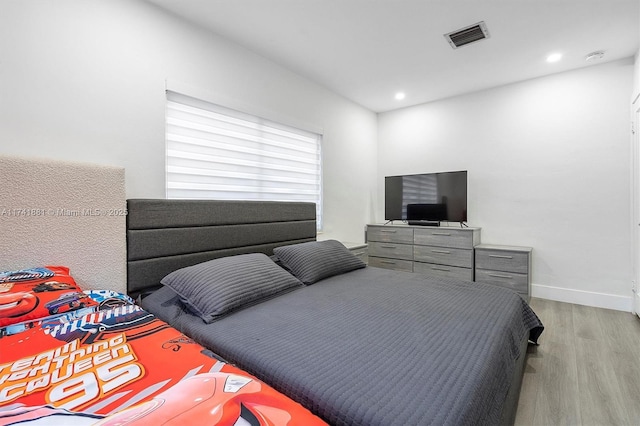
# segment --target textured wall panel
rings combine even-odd
[[[126,243],[125,239],[126,211],[124,176],[124,168],[87,164],[0,156],[0,263],[0,270],[11,270],[46,265],[67,265],[77,282],[86,289],[109,289],[126,293]]]

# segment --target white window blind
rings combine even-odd
[[[300,201],[316,203],[318,229],[322,223],[321,158],[321,143],[322,135],[281,124],[171,91],[167,91],[166,137],[167,141],[166,172],[167,199],[202,199]]]

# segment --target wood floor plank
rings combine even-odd
[[[574,331],[574,336],[577,338],[591,340],[604,343],[604,332],[598,317],[594,311],[594,308],[580,305],[570,305],[573,317]]]
[[[578,338],[575,339],[578,370],[578,383],[579,393],[577,393],[583,425],[618,425],[629,424],[623,404],[623,397],[610,357],[610,351],[605,345],[593,340]]]
[[[537,348],[530,350],[525,369],[515,425],[580,425],[589,426],[640,425],[640,319],[629,313],[532,298],[531,305],[545,326]]]
[[[610,362],[613,368],[620,387],[623,409],[628,419],[628,425],[640,425],[640,371],[639,352],[633,353],[614,352],[609,353]]]
[[[596,309],[595,312],[604,331],[605,337],[607,344],[612,351],[626,353],[633,353],[638,354],[638,359],[640,359],[640,318],[630,313],[617,311],[606,309]]]
[[[565,303],[541,299],[532,298],[531,301],[531,306],[540,318],[545,326],[542,336],[543,341],[551,343],[556,342],[562,342],[566,340],[566,336],[574,336],[573,315],[571,305]]]
[[[569,342],[562,343],[557,342],[544,348],[538,348],[541,355],[541,364],[538,368],[539,374],[539,388],[536,395],[534,420],[533,425],[553,425],[557,424],[568,425],[581,424],[579,400],[575,396],[579,391],[578,385],[575,346]]]
[[[539,372],[542,361],[541,356],[538,352],[538,346],[529,345],[527,352],[527,358],[524,371],[520,394],[520,399],[526,401],[536,401],[538,392],[540,388]],[[534,424],[535,414],[535,403],[519,404],[516,415],[515,425],[530,425]]]

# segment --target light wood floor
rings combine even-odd
[[[592,425],[596,426],[617,425],[640,425],[640,318],[630,313],[589,307],[533,298],[530,304],[546,327],[536,347],[529,347],[529,354],[523,380],[515,424],[520,426],[529,425]]]

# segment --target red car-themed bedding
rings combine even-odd
[[[87,301],[81,309],[79,304],[72,305],[72,312],[59,312],[37,318],[31,313],[16,315],[16,301],[0,305],[0,318],[4,320],[0,341],[0,425],[27,424],[68,424],[73,419],[73,424],[128,425],[164,424],[275,425],[321,425],[325,423],[298,404],[241,370],[229,364],[132,302],[127,296],[108,291],[82,291],[76,283],[66,283],[76,288],[64,286],[46,291],[59,296],[47,298],[56,301],[66,291],[80,292]],[[52,281],[57,271],[47,266],[50,276],[14,275],[11,288],[29,295],[25,288],[41,286],[47,280]],[[12,292],[4,285],[6,300]],[[37,307],[49,303],[38,299]],[[85,309],[82,315],[74,311]],[[24,315],[31,315],[25,322]]]
[[[0,334],[12,334],[31,326],[31,322],[48,316],[59,316],[66,315],[68,318],[85,314],[94,310],[98,304],[83,292],[69,273],[69,269],[63,266],[49,266],[21,270],[0,272]]]

